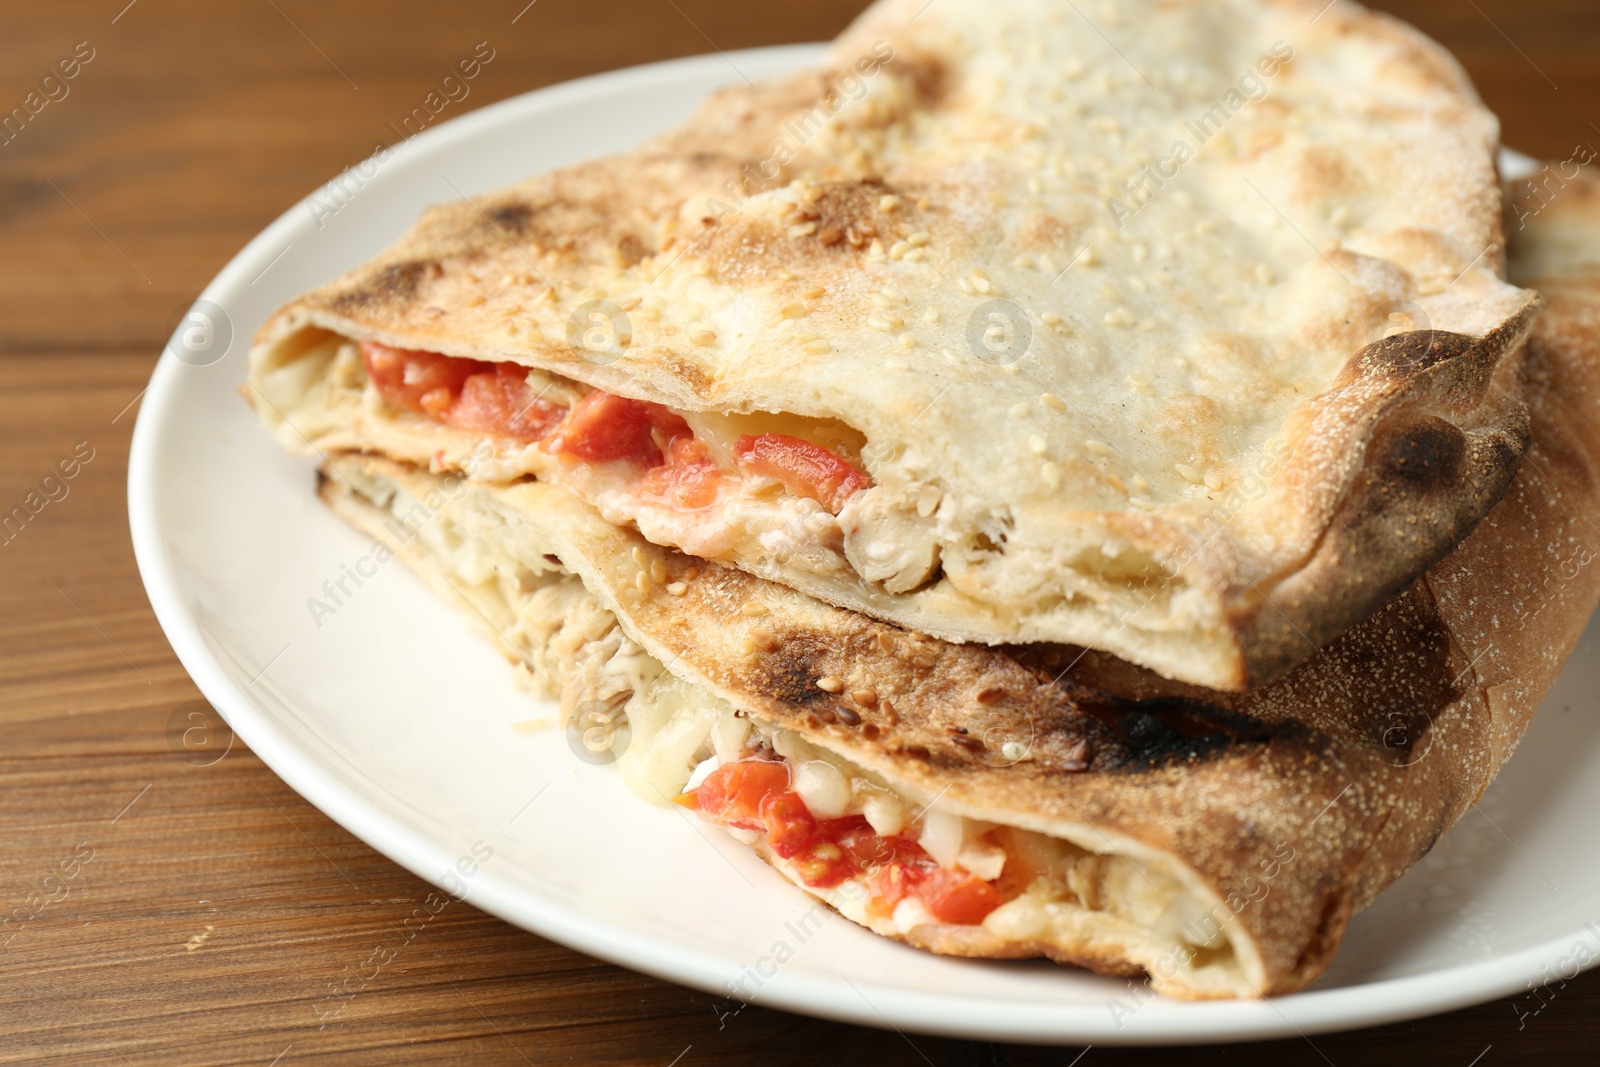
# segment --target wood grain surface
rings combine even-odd
[[[453,114],[564,79],[668,57],[833,36],[861,6],[853,0],[782,4],[707,0],[479,0],[323,3],[310,0],[6,0],[0,8],[0,113],[7,112],[83,40],[94,55],[0,153],[0,513],[21,502],[64,458],[92,456],[16,537],[0,536],[0,891],[0,1062],[91,1064],[504,1063],[1064,1064],[1185,1063],[1474,1064],[1594,1062],[1600,1042],[1600,973],[1566,983],[1535,1017],[1503,1001],[1416,1023],[1305,1040],[1187,1050],[1031,1049],[858,1028],[734,1004],[593,960],[453,902],[407,940],[401,928],[431,888],[371,850],[299,798],[226,732],[173,656],[148,606],[129,547],[125,505],[126,450],[139,396],[175,315],[250,237],[301,196],[364,155],[480,40],[497,52]],[[1580,141],[1600,146],[1600,6],[1589,0],[1395,0],[1382,4],[1450,45],[1504,121],[1506,141],[1534,154],[1565,157]],[[330,991],[383,944],[403,946],[356,994],[330,1001]],[[180,732],[206,721],[216,756],[185,750]]]

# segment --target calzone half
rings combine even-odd
[[[737,569],[665,549],[611,523],[564,486],[532,481],[497,487],[372,456],[336,454],[323,465],[322,494],[336,511],[395,550],[559,700],[568,724],[595,752],[611,751],[627,783],[657,804],[674,799],[747,842],[785,876],[870,930],[943,954],[995,958],[1044,956],[1114,974],[1148,973],[1157,991],[1188,998],[1251,997],[1297,990],[1327,967],[1353,914],[1426,853],[1481,794],[1517,743],[1600,598],[1600,434],[1600,184],[1573,182],[1524,234],[1528,280],[1551,300],[1528,345],[1532,444],[1510,492],[1466,541],[1393,600],[1272,685],[1243,696],[1176,683],[1111,656],[1063,646],[997,647],[947,643],[830,606]]]
[[[309,452],[371,451],[441,474],[490,448],[471,478],[502,485],[529,476],[561,487],[647,542],[733,565],[832,603],[957,642],[1069,642],[1112,652],[1177,680],[1237,691],[1275,678],[1404,588],[1465,536],[1511,484],[1528,432],[1514,360],[1537,298],[1505,282],[1493,120],[1452,58],[1413,29],[1353,4],[1305,0],[1153,0],[1062,5],[1053,0],[881,0],[836,42],[818,70],[716,93],[688,123],[625,154],[557,171],[480,198],[434,207],[388,252],[283,308],[257,335],[248,396],[287,445]]]

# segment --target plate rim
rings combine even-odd
[[[1008,1005],[869,982],[841,988],[837,981],[779,971],[748,1003],[882,1029],[1038,1044],[1169,1045],[1279,1039],[1372,1027],[1446,1012],[1516,993],[1588,931],[1579,930],[1503,957],[1400,977],[1257,1000],[1164,1003],[1173,1010],[1154,1016],[1139,1011],[1125,1026],[1097,1007],[1032,1003]],[[301,796],[376,851],[436,887],[455,858],[336,778],[323,773],[228,676],[181,600],[181,585],[161,544],[159,443],[181,393],[182,365],[170,351],[163,352],[147,386],[132,435],[128,472],[128,518],[137,568],[156,618],[180,662],[202,693],[263,763]],[[627,932],[535,894],[485,869],[461,900],[523,929],[607,962],[730,999],[722,981],[741,961]],[[398,147],[438,148],[609,91],[638,91],[688,78],[701,79],[742,59],[754,66],[799,68],[818,59],[826,45],[791,44],[691,56],[590,75],[506,98],[425,130]],[[198,299],[217,299],[259,270],[286,235],[301,226],[314,190],[288,207],[240,250],[204,289]]]

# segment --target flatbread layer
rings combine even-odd
[[[1592,430],[1600,410],[1600,184],[1580,180],[1517,236],[1526,277],[1550,302],[1529,343],[1532,438],[1526,463],[1505,498],[1463,543],[1396,598],[1271,686],[1238,695],[1179,684],[1111,656],[1064,645],[1001,649],[943,642],[823,604],[735,569],[656,547],[608,522],[562,487],[532,482],[494,488],[369,456],[335,456],[326,467],[321,492],[340,514],[387,542],[504,647],[573,703],[643,696],[627,713],[646,715],[657,685],[691,685],[689,703],[717,704],[913,804],[1007,832],[1007,864],[1051,841],[1058,876],[1025,884],[980,923],[867,913],[855,894],[809,889],[873,931],[944,954],[996,958],[1044,956],[1114,974],[1149,972],[1154,989],[1179,997],[1261,996],[1297,990],[1326,969],[1353,915],[1423,856],[1480,795],[1512,752],[1600,599],[1600,438]],[[804,886],[804,875],[758,837],[751,843],[785,875]],[[678,753],[677,782],[700,751]]]
[[[1044,0],[882,0],[836,42],[820,70],[716,93],[687,124],[622,155],[564,169],[481,198],[435,207],[393,249],[279,311],[256,338],[248,397],[287,445],[305,451],[372,451],[436,470],[462,470],[485,439],[493,447],[471,476],[494,483],[531,475],[569,487],[614,524],[852,609],[954,641],[1078,643],[1213,689],[1240,689],[1275,678],[1398,593],[1464,537],[1510,485],[1527,437],[1518,355],[1536,297],[1507,283],[1494,153],[1498,127],[1449,55],[1409,27],[1350,3],[1290,0],[1062,5]],[[465,402],[448,383],[409,409],[375,387],[356,342],[390,345],[396,390],[427,376],[394,348],[530,370]],[[572,426],[590,389],[659,405],[644,452],[616,458]],[[495,434],[482,398],[517,398]]]

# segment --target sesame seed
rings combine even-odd
[[[1098,293],[1104,300],[1116,302],[1119,298],[1117,291],[1109,284],[1102,283],[1098,288]]]
[[[888,286],[884,286],[877,291],[889,300],[895,303],[907,303],[909,298],[900,290],[896,288]]]
[[[798,344],[807,344],[818,339],[820,334],[810,331],[799,331],[791,335],[791,340]]]
[[[817,299],[825,295],[825,289],[819,286],[811,288],[801,294],[804,299],[811,300]]]
[[[666,587],[667,592],[673,596],[683,596],[687,589],[687,583],[680,581],[669,583]]]
[[[1051,393],[1045,393],[1040,395],[1040,403],[1046,407],[1059,412],[1064,412],[1069,409],[1065,401],[1055,394]]]
[[[1135,489],[1146,490],[1150,489],[1150,484],[1146,478],[1141,474],[1136,473],[1131,481]]]
[[[1219,491],[1223,488],[1224,482],[1220,473],[1215,471],[1206,471],[1204,477],[1204,482],[1208,489],[1212,491]]]
[[[788,235],[792,238],[797,238],[807,236],[815,233],[818,227],[816,221],[810,221],[794,225],[788,227]]]
[[[1103,320],[1106,324],[1119,327],[1125,327],[1133,324],[1135,320],[1130,312],[1124,307],[1119,307],[1110,312],[1106,313]]]
[[[1008,412],[1009,416],[1013,419],[1020,419],[1028,415],[1030,408],[1025,402],[1019,403],[1010,408]]]
[[[896,260],[901,258],[911,251],[913,247],[907,242],[902,240],[894,243],[888,251],[888,255],[891,260]]]
[[[641,571],[636,575],[635,586],[638,592],[643,593],[648,592],[651,583],[648,575],[645,572]]]
[[[1109,455],[1112,450],[1106,442],[1096,439],[1086,439],[1083,443],[1086,450],[1095,455],[1100,456],[1104,456]]]
[[[1047,441],[1040,435],[1035,434],[1029,437],[1028,442],[1030,450],[1036,454],[1043,454],[1047,448]]]
[[[757,647],[754,641],[749,637],[745,637],[740,640],[738,647],[740,654],[747,657],[753,655]]]
[[[466,307],[477,307],[482,305],[486,302],[486,298],[482,293],[473,295],[466,303]]]
[[[878,694],[871,688],[854,689],[850,695],[854,702],[864,707],[870,708],[875,706],[878,701]]]
[[[658,559],[651,562],[650,567],[650,573],[653,580],[658,583],[664,583],[667,577],[667,572],[665,567],[661,560]]]
[[[1052,462],[1046,462],[1040,469],[1040,476],[1051,489],[1059,489],[1062,483],[1062,473],[1060,467]]]
[[[894,639],[888,632],[879,632],[877,636],[877,642],[881,651],[885,653],[892,653],[894,649]]]
[[[983,294],[992,294],[994,291],[994,286],[988,279],[982,278],[974,278],[972,284],[974,289]]]
[[[768,614],[768,609],[760,603],[755,601],[747,601],[741,608],[740,614],[747,616],[758,617]]]
[[[935,323],[939,321],[940,315],[938,307],[930,306],[923,310],[922,316],[924,320],[930,323]]]
[[[819,355],[828,353],[831,349],[831,342],[825,339],[818,339],[809,342],[804,345],[804,349],[808,354]]]
[[[836,676],[825,676],[816,681],[817,687],[827,692],[834,693],[840,692],[843,688],[844,682]]]
[[[699,347],[704,347],[709,346],[715,343],[717,339],[717,335],[714,331],[706,330],[702,330],[691,334],[690,339],[691,343]]]
[[[1054,312],[1045,312],[1040,315],[1041,321],[1046,325],[1053,326],[1061,324],[1063,320],[1059,314]]]
[[[770,651],[776,648],[778,644],[776,637],[768,630],[763,627],[755,627],[750,633],[750,638],[761,650]]]
[[[795,302],[785,305],[780,312],[781,317],[787,319],[795,319],[803,317],[809,313],[809,309],[802,303]]]
[[[884,332],[892,332],[895,328],[893,324],[887,317],[876,316],[870,316],[867,320],[867,324],[870,328]]]
[[[1175,464],[1176,471],[1186,480],[1194,484],[1199,484],[1202,480],[1200,473],[1196,468],[1186,463],[1180,463]]]
[[[646,565],[646,560],[642,548],[636,546],[632,550],[631,554],[633,560],[636,565],[642,568]]]
[[[925,231],[918,231],[909,235],[905,240],[914,247],[921,247],[927,245],[931,240],[931,235]]]
[[[884,194],[879,201],[879,209],[885,212],[892,212],[900,206],[900,198],[893,194]]]
[[[894,302],[887,296],[880,292],[874,292],[871,298],[874,305],[881,308],[887,308],[893,306]]]
[[[1126,495],[1128,491],[1126,484],[1113,472],[1106,471],[1105,475],[1109,482],[1120,492]]]
[[[918,343],[916,338],[909,333],[901,333],[898,338],[898,342],[902,347],[910,349],[916,347]]]

